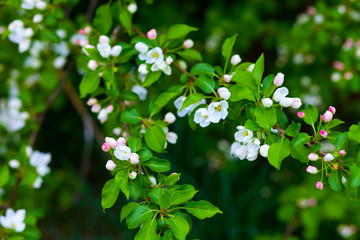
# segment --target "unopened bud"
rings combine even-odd
[[[170,124],[174,123],[176,119],[175,115],[173,113],[169,112],[166,114],[165,113],[164,120],[164,121]]]
[[[117,140],[117,144],[121,146],[126,146],[126,139],[122,137],[119,137]]]
[[[310,161],[314,161],[318,160],[319,156],[318,155],[314,153],[310,153],[308,156],[308,158]]]
[[[151,29],[151,30],[146,33],[148,34],[146,34],[149,39],[155,39],[157,35],[156,29]]]
[[[94,71],[97,69],[98,65],[96,61],[94,60],[90,60],[88,63],[89,70],[90,68],[93,72]]]
[[[133,171],[134,172],[129,173],[129,178],[131,179],[135,179],[137,177],[137,173]]]
[[[133,164],[138,164],[139,162],[139,155],[136,153],[131,153],[130,156],[130,163]]]
[[[274,79],[273,81],[275,86],[281,86],[283,84],[284,80],[284,74],[282,73],[277,73],[277,74]]]
[[[328,135],[327,131],[323,130],[322,131],[321,129],[320,134],[323,138],[326,138]]]
[[[106,143],[103,143],[102,147],[101,147],[104,152],[108,152],[110,150],[110,146]]]
[[[239,55],[233,55],[231,58],[231,64],[234,65],[238,65],[241,61],[241,59]]]
[[[193,40],[189,39],[186,39],[183,43],[183,47],[186,49],[192,48],[194,44]]]
[[[99,38],[99,43],[102,43],[109,44],[110,40],[107,36],[103,35],[102,34]]]
[[[113,138],[107,137],[106,136],[105,141],[112,149],[115,149],[118,144],[116,140]]]
[[[323,183],[320,181],[318,181],[315,185],[316,188],[320,190],[323,190]]]
[[[321,120],[322,118],[324,122],[330,122],[332,120],[333,116],[332,111],[331,113],[328,109],[321,117]]]
[[[110,171],[113,171],[116,167],[116,165],[113,160],[108,160],[106,164],[106,169]]]

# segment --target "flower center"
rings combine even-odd
[[[245,137],[249,135],[249,133],[248,132],[244,132],[243,135]]]
[[[159,56],[159,54],[155,52],[154,54],[153,52],[153,57],[156,58],[160,57]]]
[[[216,107],[215,108],[216,111],[220,111],[221,110],[221,106],[219,105]]]
[[[203,118],[208,118],[208,115],[204,115]]]
[[[12,222],[10,225],[14,228],[15,228],[15,224]]]

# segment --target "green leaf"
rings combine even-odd
[[[126,219],[126,224],[127,224],[129,229],[134,229],[136,228],[147,221],[152,218],[154,214],[152,210],[149,207],[145,206],[137,206],[132,210],[130,214]]]
[[[163,240],[176,240],[176,239],[171,229],[167,229],[169,230],[166,230],[162,239]]]
[[[255,100],[254,94],[253,93],[250,89],[245,86],[237,84],[233,86],[228,90],[231,92],[230,101],[235,102],[242,100],[249,100],[254,102]]]
[[[254,68],[252,72],[253,78],[254,76],[255,82],[259,85],[261,83],[262,77],[264,70],[264,56],[262,53],[261,55],[256,62]]]
[[[157,227],[157,221],[155,217],[150,220],[144,223],[135,237],[134,240],[153,240],[157,239],[156,229]]]
[[[108,33],[111,28],[113,20],[112,12],[110,6],[110,4],[104,4],[100,6],[99,6],[96,10],[95,16],[93,22],[94,26],[98,29],[99,29],[101,33],[106,34]]]
[[[127,143],[126,141],[128,148],[129,146],[132,152],[136,152],[139,151],[142,147],[142,142],[140,138],[135,137],[131,136],[127,141]]]
[[[159,198],[160,192],[160,188],[155,188],[151,190],[148,195],[153,203],[159,205],[160,205]]]
[[[0,167],[0,188],[1,188],[6,185],[8,181],[10,176],[10,172],[8,167],[5,165]]]
[[[166,172],[170,170],[171,169],[171,165],[169,161],[164,159],[161,159],[154,157],[144,163],[143,164],[148,167],[152,170],[156,172]]]
[[[124,171],[119,171],[115,176],[115,181],[117,185],[124,194],[125,195],[127,199],[129,199],[130,189],[129,191],[128,184],[129,174],[128,170],[122,170]]]
[[[170,100],[179,95],[180,95],[185,87],[185,86],[174,85],[168,92],[161,93],[155,100],[153,109],[150,110],[152,116],[153,115],[154,115],[161,111],[161,110]],[[170,91],[171,90],[173,91]]]
[[[142,192],[142,183],[141,176],[138,175],[135,179],[129,179],[128,181],[128,185],[130,193],[130,197],[135,200],[137,200],[140,196]]]
[[[206,201],[202,200],[197,202],[195,201],[191,201],[186,204],[184,208],[191,214],[200,219],[202,219],[209,218],[213,216],[217,213],[223,213],[218,208],[214,206],[210,203]]]
[[[333,119],[328,123],[326,124],[325,129],[327,130],[335,127],[336,126],[337,126],[344,123],[345,122],[338,119]]]
[[[182,174],[178,173],[173,173],[168,176],[167,177],[165,181],[165,184],[169,186],[176,184],[180,178],[180,175]]]
[[[130,202],[124,206],[121,211],[120,218],[120,222],[121,222],[131,213],[133,209],[139,205],[138,203],[134,202]]]
[[[202,57],[200,53],[198,51],[191,49],[186,49],[184,50],[176,53],[178,54],[178,55],[186,60],[193,60],[202,61]]]
[[[253,92],[257,92],[258,88],[258,84],[257,84],[252,76],[252,73],[248,71],[238,71],[240,72],[236,72],[231,79],[231,81],[235,82],[240,85],[242,86],[246,86],[248,88]]]
[[[231,37],[226,39],[223,44],[222,47],[222,54],[226,62],[228,62],[234,45],[238,34],[236,34]]]
[[[205,98],[205,96],[203,94],[199,93],[193,93],[189,95],[188,95],[185,100],[182,106],[179,111],[180,111],[185,108],[191,105],[192,104],[196,103]]]
[[[301,126],[301,124],[299,123],[292,122],[292,124],[291,124],[286,128],[285,133],[289,136],[294,137],[299,133]]]
[[[93,93],[99,87],[100,81],[100,77],[99,77],[97,72],[93,72],[92,70],[92,72],[88,72],[82,79],[79,87],[80,93],[81,98],[83,98],[88,94]]]
[[[149,150],[150,149],[145,148],[141,149],[138,153],[138,154],[140,158],[140,160],[139,158],[140,162],[145,162],[151,159],[153,155],[151,151]]]
[[[317,108],[312,105],[309,105],[308,108],[304,109],[303,112],[305,113],[305,117],[303,118],[306,123],[310,125],[315,125],[316,122],[318,117],[318,112]]]
[[[298,133],[293,139],[291,145],[291,157],[297,159],[302,162],[307,163],[309,162],[308,156],[311,152],[310,148],[306,147],[305,144],[311,141],[311,137],[308,134],[304,133]]]
[[[358,125],[352,125],[349,130],[348,137],[349,139],[358,143],[360,143],[360,126]]]
[[[190,72],[192,77],[193,76],[194,76],[202,74],[208,74],[213,75],[215,71],[213,67],[209,64],[205,63],[196,63],[192,68]]]
[[[261,130],[262,128],[259,124],[251,119],[248,119],[245,123],[244,127],[246,127],[244,128],[250,130],[254,131]]]
[[[268,159],[269,163],[277,169],[280,170],[281,162],[282,164],[283,159],[290,155],[290,151],[289,142],[286,138],[284,139],[283,139],[279,142],[272,144],[269,149],[268,154]]]
[[[159,198],[159,204],[161,208],[162,209],[166,209],[170,208],[171,204],[171,202],[170,198],[167,194],[163,188],[160,189]]]
[[[183,204],[183,203],[187,202],[193,198],[194,196],[198,191],[196,190],[177,190],[171,194],[171,201],[173,205]]]
[[[159,152],[163,152],[165,146],[166,140],[166,135],[164,131],[161,127],[157,126],[152,126],[148,128],[147,127],[145,134],[145,141],[148,147],[154,151]]]
[[[188,233],[189,233],[190,229],[190,228],[187,221],[180,215],[177,213],[173,215],[173,217],[170,216],[167,220],[167,222],[170,226],[176,238],[180,240],[185,240]]]
[[[171,26],[168,31],[167,35],[167,39],[175,39],[185,37],[189,32],[193,31],[197,31],[199,29],[183,24],[178,24]]]
[[[332,170],[329,175],[328,181],[331,188],[335,191],[340,191],[344,189],[344,187],[341,180],[342,180],[342,178],[341,174],[339,170]]]
[[[212,93],[214,90],[215,85],[215,81],[214,81],[213,77],[206,74],[201,74],[194,82],[195,86],[199,87],[204,93]]]
[[[134,109],[128,110],[126,110],[122,112],[120,120],[121,121],[125,123],[134,124],[136,124],[140,122],[141,118],[139,114],[136,109],[132,108]]]
[[[106,182],[102,190],[102,195],[101,204],[103,208],[104,212],[106,208],[111,208],[117,200],[120,190],[115,182],[115,179],[111,179]]]
[[[127,9],[127,7],[123,6],[120,11],[119,16],[119,18],[120,22],[124,28],[128,31],[128,32],[131,37],[132,29],[132,15]]]
[[[350,182],[352,187],[359,187],[360,185],[360,167],[355,164],[353,164],[350,168],[351,175],[350,176]]]
[[[154,83],[159,79],[161,75],[161,71],[157,71],[155,72],[151,72],[146,75],[144,82],[142,85],[144,87],[148,87],[152,85]]]
[[[256,107],[254,113],[255,117],[257,121],[260,126],[267,130],[270,130],[276,123],[277,122],[276,111],[274,107],[267,108],[261,107]]]

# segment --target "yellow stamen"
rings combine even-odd
[[[221,106],[219,104],[215,109],[216,111],[220,111],[221,110]]]
[[[160,57],[159,56],[159,54],[155,52],[154,54],[153,52],[153,57],[156,58]]]

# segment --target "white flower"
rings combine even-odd
[[[300,98],[294,98],[294,100],[291,106],[293,109],[297,109],[301,107],[302,106],[302,102]]]
[[[66,63],[66,58],[62,56],[58,56],[60,57],[55,58],[53,64],[56,69],[60,69],[64,67]]]
[[[169,112],[166,114],[165,113],[164,120],[164,121],[170,124],[174,123],[176,121],[176,117],[173,113]]]
[[[255,66],[255,64],[251,64],[247,69],[247,71],[252,72]]]
[[[119,45],[115,45],[117,46],[113,46],[111,50],[111,53],[110,54],[115,57],[118,57],[120,54],[122,50],[122,47]]]
[[[238,157],[240,160],[244,160],[247,156],[248,153],[246,145],[242,145],[238,142],[237,142],[233,143],[233,144],[231,148],[234,156]]]
[[[269,157],[268,156],[268,151],[270,147],[268,144],[265,144],[261,146],[260,149],[260,155],[264,157],[265,158]]]
[[[151,68],[151,72],[152,70],[153,72],[161,70],[163,72],[167,75],[171,75],[171,68],[168,64],[167,65],[165,61],[162,61],[158,63],[154,63]]]
[[[47,4],[46,2],[42,1],[37,1],[36,4],[36,8],[40,10],[44,10],[46,8]]]
[[[132,92],[136,93],[139,97],[140,101],[144,101],[146,99],[148,91],[147,90],[147,89],[139,85],[136,85],[132,87]]]
[[[183,43],[183,47],[186,49],[192,48],[194,44],[193,40],[189,39],[186,39]]]
[[[33,188],[38,189],[42,186],[43,180],[40,176],[38,176],[32,186]]]
[[[280,87],[282,88],[279,88],[275,91],[273,95],[273,99],[277,102],[281,102],[279,101],[284,98],[289,94],[289,90],[285,87]]]
[[[207,127],[211,122],[209,118],[209,113],[207,109],[205,108],[199,108],[195,113],[194,118],[194,122],[198,124],[200,124],[201,127]]]
[[[43,16],[40,14],[35,14],[33,18],[33,22],[36,23],[38,23],[42,21],[43,20]]]
[[[147,52],[145,56],[146,64],[159,64],[163,62],[164,60],[164,56],[161,48],[159,47],[155,47],[155,48]]]
[[[20,164],[18,160],[13,159],[9,161],[9,166],[14,169],[15,169],[19,168]]]
[[[281,86],[283,84],[284,80],[284,74],[282,73],[277,73],[277,74],[273,80],[274,85],[277,86]]]
[[[295,99],[293,98],[284,97],[284,99],[283,97],[280,101],[280,105],[283,107],[290,107],[293,103]]]
[[[224,100],[228,100],[230,98],[231,94],[229,90],[225,87],[222,87],[217,90],[217,91],[220,97],[224,99]]]
[[[165,59],[165,63],[169,65],[173,62],[173,58],[169,56]]]
[[[109,44],[110,40],[107,36],[103,35],[102,34],[99,38],[99,43],[102,43]]]
[[[116,168],[116,165],[114,161],[112,160],[108,160],[105,167],[106,167],[107,170],[112,171]]]
[[[147,68],[147,64],[141,64],[140,66],[139,64],[138,71],[139,73],[143,75],[146,75],[148,73]]]
[[[99,119],[101,123],[104,123],[108,118],[108,110],[107,112],[106,108],[102,109],[101,109],[99,113],[97,119],[98,117],[98,121]]]
[[[334,160],[334,156],[330,153],[327,153],[324,157],[324,161],[330,161]]]
[[[36,168],[37,171],[40,176],[44,176],[50,172],[50,168],[48,166],[51,160],[51,154],[49,153],[43,153],[39,151],[33,151],[31,155],[29,163]]]
[[[252,161],[256,160],[258,156],[258,152],[257,150],[255,151],[248,151],[247,156],[246,155],[247,160]]]
[[[258,152],[258,151],[260,147],[260,140],[257,138],[253,138],[247,143],[246,147],[247,145],[247,150],[250,152]]]
[[[245,143],[249,142],[252,138],[253,136],[253,132],[250,130],[245,129],[243,126],[238,126],[237,128],[239,131],[235,133],[235,140],[240,142]]]
[[[93,71],[95,71],[97,69],[98,65],[96,61],[94,60],[90,60],[88,63],[88,68],[92,70]]]
[[[157,185],[157,181],[155,177],[154,176],[150,176],[149,179],[152,184],[152,186],[156,186]]]
[[[137,5],[133,3],[132,3],[128,5],[128,8],[127,8],[130,13],[134,14],[137,10]]]
[[[17,210],[16,213],[13,209],[9,208],[6,211],[6,215],[4,216],[0,216],[0,222],[3,227],[9,229],[13,229],[17,232],[23,232],[26,226],[24,222],[26,213],[27,212],[23,209]]]
[[[174,101],[174,105],[177,109],[177,114],[179,117],[183,117],[188,114],[189,114],[198,106],[206,103],[205,99],[203,99],[196,103],[192,104],[189,106],[185,108],[180,111],[179,111],[181,108],[186,98],[187,97],[181,96]]]
[[[224,119],[227,117],[228,113],[227,108],[228,108],[228,104],[227,101],[223,100],[220,102],[213,102],[209,105],[208,109],[210,122],[217,123],[221,120],[219,119]]]
[[[268,108],[272,106],[273,105],[273,101],[269,98],[265,98],[261,100],[264,107]]]
[[[112,149],[116,149],[117,145],[118,145],[117,140],[116,140],[113,138],[109,137],[105,137],[105,141]]]
[[[110,56],[111,52],[111,46],[107,43],[98,43],[97,46],[97,50],[98,50],[100,55],[104,58],[108,58]]]
[[[167,134],[166,132],[166,138],[168,142],[172,144],[176,144],[178,137],[176,133],[172,132],[168,132]]]
[[[115,157],[119,159],[120,160],[127,160],[129,159],[131,154],[131,150],[130,148],[126,146],[122,146],[118,145],[116,148],[116,150],[114,152]]]
[[[137,42],[139,43],[136,43],[135,48],[137,51],[143,54],[147,52],[149,48],[148,47],[147,45],[141,42]],[[145,59],[141,59],[139,60],[143,60]],[[139,57],[140,59],[140,54]],[[145,56],[144,54],[143,56]]]
[[[234,65],[238,65],[241,61],[241,59],[239,55],[233,55],[231,58],[231,64]]]

